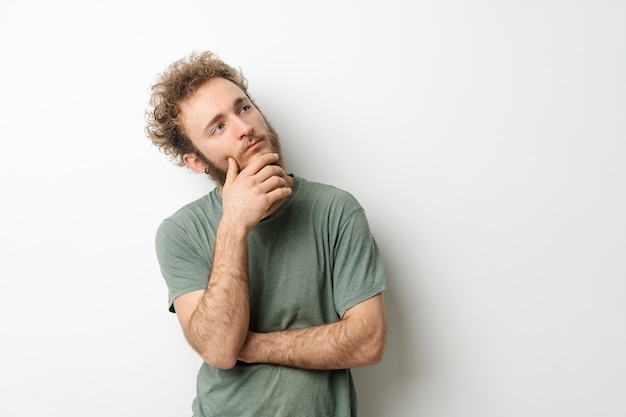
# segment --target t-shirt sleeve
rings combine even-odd
[[[371,232],[364,210],[359,207],[345,222],[340,228],[335,248],[335,258],[333,272],[334,300],[339,318],[343,316],[348,309],[374,296],[387,288],[387,281],[383,264],[377,244]]]
[[[170,220],[164,220],[157,230],[155,241],[156,253],[162,275],[166,282],[168,289],[169,310],[175,313],[173,305],[175,298],[186,293],[207,288],[208,277],[211,266],[210,260],[190,238],[182,226]]]

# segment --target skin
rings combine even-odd
[[[184,163],[194,172],[203,173],[208,166],[226,173],[223,183],[216,180],[223,202],[223,215],[218,226],[212,268],[207,289],[183,294],[174,301],[177,315],[188,342],[210,366],[223,369],[232,368],[238,360],[250,363],[270,363],[307,369],[341,369],[376,364],[382,359],[386,339],[387,327],[383,296],[379,294],[349,309],[338,322],[303,329],[264,333],[249,332],[249,300],[247,235],[256,224],[279,207],[291,193],[294,179],[286,174],[280,163],[281,159],[274,142],[278,141],[262,114],[239,87],[223,78],[214,78],[199,88],[197,92],[180,104],[182,125],[186,133],[201,154],[190,153],[183,156]]]

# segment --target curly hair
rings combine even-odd
[[[206,52],[193,52],[188,56],[172,63],[158,78],[156,83],[151,88],[150,108],[146,112],[146,134],[162,153],[170,157],[173,163],[180,166],[184,165],[182,158],[185,153],[198,153],[197,149],[185,133],[179,118],[180,108],[180,103],[195,93],[197,89],[212,78],[220,77],[235,83],[247,95],[247,81],[241,71],[226,64],[213,53],[206,50]]]

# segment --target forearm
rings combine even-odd
[[[219,368],[231,368],[235,363],[239,352],[246,338],[249,322],[249,295],[246,234],[228,224],[220,223],[217,232],[213,262],[208,285],[190,319],[186,334],[187,338],[191,344],[207,363]]]
[[[257,333],[249,332],[239,356],[240,360],[250,363],[269,363],[306,369],[328,370],[349,368],[377,364],[382,358],[386,340],[386,319],[383,313],[364,316],[351,315],[335,323],[301,329],[290,330],[267,333]]]
[[[227,369],[234,366],[247,335],[250,315],[249,306],[248,259],[247,237],[249,233],[259,221],[270,213],[291,194],[292,179],[285,174],[282,168],[273,164],[280,158],[277,153],[262,153],[255,156],[240,173],[236,159],[228,157],[228,169],[225,182],[219,191],[222,197],[222,215],[216,234],[212,265],[206,289],[185,294],[174,300],[174,306],[187,339],[191,345],[210,366]]]

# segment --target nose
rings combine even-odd
[[[253,130],[252,125],[251,125],[243,119],[240,117],[236,117],[236,129],[237,139],[241,139],[245,138],[251,134]]]

